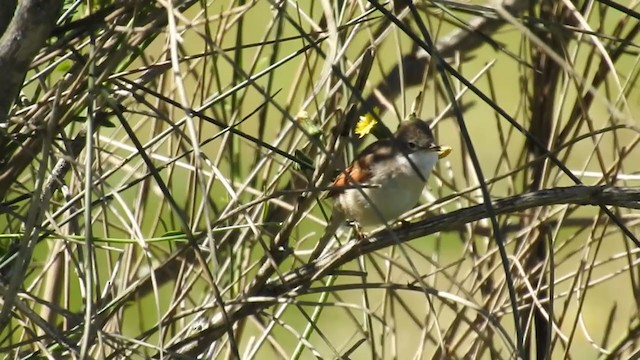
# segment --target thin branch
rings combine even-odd
[[[441,231],[484,219],[488,217],[485,203],[432,217],[392,231],[380,231],[361,241],[353,240],[311,263],[295,269],[274,280],[267,282],[264,288],[251,291],[252,296],[268,296],[275,297],[289,295],[298,295],[294,290],[308,288],[312,282],[336,270],[341,266],[361,256],[382,249]],[[607,186],[574,186],[536,191],[494,201],[492,205],[496,215],[511,214],[536,207],[567,204],[580,205],[605,205],[640,209],[640,187],[627,188]],[[169,348],[168,352],[177,352],[189,356],[196,356],[224,334],[229,324],[224,321],[222,316],[215,315],[210,326],[191,337],[177,343]],[[268,304],[244,303],[240,305],[231,305],[227,310],[227,320],[232,324],[270,305]],[[241,299],[235,303],[242,303]]]
[[[431,59],[415,42],[412,50],[409,54],[404,55],[400,63],[396,64],[382,80],[374,86],[374,89],[361,107],[362,114],[375,108],[386,109],[380,99],[382,98],[395,99],[400,95],[402,83],[406,87],[420,85]],[[490,36],[507,23],[504,19],[497,17],[489,17],[481,15],[469,20],[467,28],[461,28],[438,40],[435,44],[435,48],[442,58],[448,58],[453,56],[457,53],[467,54],[490,41]],[[497,6],[502,7],[513,16],[516,17],[529,6],[529,2],[522,0],[506,0]]]

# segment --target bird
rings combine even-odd
[[[379,140],[367,146],[356,156],[351,165],[339,174],[330,187],[327,197],[333,199],[333,212],[324,233],[311,253],[310,262],[320,256],[338,229],[348,221],[354,222],[357,228],[368,228],[388,224],[415,206],[438,159],[448,156],[451,147],[437,145],[428,122],[415,118],[400,123],[393,137]]]

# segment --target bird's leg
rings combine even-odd
[[[355,235],[356,239],[359,241],[366,239],[366,236],[361,225],[356,221],[351,219],[348,223],[349,226],[353,228]]]

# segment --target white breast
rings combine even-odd
[[[406,156],[402,153],[396,156],[395,161],[387,160],[385,164],[381,164],[371,172],[377,174],[371,178],[367,184],[381,186],[377,188],[354,189],[346,190],[338,199],[341,206],[347,217],[358,222],[364,227],[378,225],[395,220],[399,216],[413,208],[417,203],[426,181],[438,159],[436,152],[419,151]],[[422,177],[416,173],[416,169],[421,173]]]

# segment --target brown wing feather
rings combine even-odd
[[[371,176],[370,172],[368,168],[365,168],[360,164],[366,162],[361,159],[360,161],[356,161],[350,166],[339,174],[332,184],[333,189],[329,190],[327,197],[332,197],[337,195],[343,192],[345,186],[365,183],[369,180]]]
[[[389,139],[383,139],[369,145],[361,152],[356,160],[346,169],[339,174],[331,186],[337,188],[329,190],[327,196],[332,197],[341,193],[346,189],[342,188],[349,185],[364,184],[372,177],[370,171],[367,165],[375,161],[383,161],[394,156],[395,150],[393,141]]]

